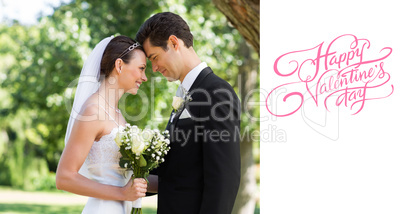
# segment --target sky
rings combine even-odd
[[[67,3],[72,0],[0,0],[0,22],[6,21],[6,19],[10,20],[14,19],[18,20],[21,24],[28,25],[36,24],[40,14],[46,15],[44,16],[50,15],[54,12],[52,7],[56,7],[63,3]]]

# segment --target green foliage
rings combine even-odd
[[[227,20],[213,5],[211,1],[179,0],[156,1],[142,0],[122,0],[114,1],[92,0],[77,0],[55,9],[54,15],[41,18],[38,24],[33,26],[23,26],[15,23],[10,26],[0,23],[0,171],[0,184],[10,185],[27,189],[43,189],[54,188],[53,184],[47,185],[54,175],[64,144],[64,136],[74,94],[74,82],[79,76],[84,61],[94,46],[104,37],[120,34],[135,37],[137,30],[146,19],[157,12],[168,11],[178,13],[187,21],[195,38],[194,47],[200,58],[210,66],[216,74],[231,83],[239,95],[243,93],[238,80],[239,68],[247,62],[239,47],[244,41],[237,31],[229,25]],[[125,95],[118,106],[125,111],[127,121],[140,127],[164,129],[171,110],[170,104],[178,83],[168,83],[159,73],[155,73],[148,69],[147,75],[149,82],[142,85],[137,96]],[[250,122],[244,113],[242,119],[252,130],[259,130],[259,122]],[[248,113],[259,116],[259,108],[249,108]],[[258,55],[252,52],[253,63],[258,63]],[[258,94],[252,99],[259,100]],[[148,68],[152,67],[148,61]]]

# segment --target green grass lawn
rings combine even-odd
[[[76,206],[78,205],[70,206],[46,205],[32,204],[0,204],[0,213],[31,214],[39,214],[62,213],[66,214],[69,213],[81,213],[83,206]]]
[[[84,207],[85,201],[79,204],[68,205],[64,205],[58,201],[57,205],[52,202],[47,201],[39,202],[24,201],[24,199],[19,200],[17,196],[21,196],[24,194],[34,194],[33,197],[43,197],[43,193],[51,197],[59,197],[65,195],[67,198],[72,195],[71,193],[67,193],[59,190],[49,191],[23,191],[15,189],[5,186],[0,186],[0,214],[80,214]],[[148,207],[143,207],[143,214],[156,214],[156,208]],[[15,198],[10,201],[9,198]]]
[[[77,206],[77,205],[70,206],[50,205],[28,204],[0,204],[0,213],[15,214],[80,214],[84,206],[82,205]],[[154,214],[156,213],[156,209],[147,208],[143,208],[143,214]]]

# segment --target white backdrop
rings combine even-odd
[[[367,1],[357,0],[319,1],[276,0],[276,1],[261,1],[261,111],[261,213],[278,214],[291,214],[306,213],[311,214],[402,213],[402,126],[400,122],[402,118],[402,37],[402,9],[397,1]],[[357,53],[363,50],[362,59],[356,55],[350,60],[349,65],[357,62],[378,59],[387,55],[389,49],[381,50],[387,47],[392,48],[392,53],[385,59],[361,65],[356,73],[368,72],[371,67],[373,76],[367,85],[374,88],[360,89],[367,99],[389,96],[383,99],[366,100],[361,110],[362,102],[357,102],[351,110],[352,103],[361,100],[358,94],[337,106],[335,100],[342,100],[341,91],[330,96],[334,89],[322,94],[315,92],[317,81],[320,88],[326,79],[328,85],[329,76],[325,75],[318,81],[325,71],[331,68],[340,70],[347,67],[346,62],[342,62],[339,67],[329,64],[332,56],[353,51],[353,36],[345,36],[335,41],[331,47],[329,53],[335,52],[327,58],[329,67],[326,70],[324,58],[321,58],[317,76],[307,87],[304,83],[286,85],[271,93],[267,103],[268,94],[277,86],[299,81],[309,75],[313,76],[316,67],[305,63],[299,77],[297,72],[289,76],[279,76],[274,71],[274,62],[280,56],[290,52],[315,48],[322,43],[321,55],[325,53],[330,43],[336,38],[346,34],[353,34],[359,40],[357,44],[362,45]],[[317,58],[318,48],[311,50],[287,55],[279,60],[278,69],[283,74],[290,74],[296,63],[287,64],[292,60],[299,61],[299,67],[304,60]],[[269,113],[268,109],[275,114],[289,114],[301,104],[301,97],[291,95],[286,102],[281,101],[284,96],[292,92],[302,93],[304,101],[300,109],[293,114],[283,117],[276,117]],[[366,86],[367,79],[348,83],[349,93],[356,91],[350,88]],[[329,96],[326,110],[324,101]],[[345,89],[346,85],[337,89]],[[313,98],[318,100],[316,105]],[[390,79],[386,82],[388,75]]]

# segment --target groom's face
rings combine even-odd
[[[168,81],[175,81],[179,79],[181,71],[180,57],[173,48],[172,44],[168,40],[168,50],[165,51],[162,47],[154,46],[150,43],[149,39],[144,41],[143,47],[148,58],[152,64],[152,70],[155,72],[160,72],[164,76],[165,76]]]

